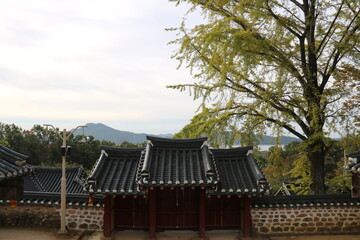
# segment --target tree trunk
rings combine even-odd
[[[324,168],[326,151],[325,150],[325,145],[323,141],[320,141],[315,144],[311,144],[309,147],[308,151],[308,155],[311,165],[311,177],[312,183],[310,186],[310,194],[325,194],[325,181],[324,183],[325,175],[325,170]]]

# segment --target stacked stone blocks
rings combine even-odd
[[[313,207],[303,208],[299,207],[293,208],[264,208],[252,209],[252,220],[254,231],[259,235],[280,235],[293,234],[297,235],[310,234],[333,234],[360,233],[360,206],[354,206],[340,207],[335,206],[333,207]]]
[[[0,205],[0,226],[13,226],[32,227],[36,226],[43,227],[56,228],[60,227],[60,206],[32,205],[25,204],[12,208],[8,205]],[[80,230],[102,230],[103,226],[103,207],[89,207],[67,206],[66,218],[66,222],[69,229]]]
[[[69,228],[79,230],[102,230],[103,226],[103,208],[97,207],[72,207],[67,209],[66,217],[68,226]]]

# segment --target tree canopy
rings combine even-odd
[[[32,165],[53,166],[61,166],[61,153],[60,149],[62,142],[57,133],[52,129],[47,129],[39,125],[34,125],[31,130],[25,130],[13,124],[4,124],[0,123],[0,144],[5,145],[13,150],[26,155],[29,157],[27,162]],[[113,142],[101,140],[95,140],[93,136],[89,136],[84,142],[81,135],[75,136],[71,135],[67,141],[67,145],[72,147],[71,155],[67,158],[67,164],[72,165],[82,165],[87,170],[91,169],[101,153],[101,146],[117,146]]]
[[[225,143],[231,145],[236,138],[249,138],[245,145],[252,140],[250,136],[262,134],[269,128],[278,134],[285,130],[303,140],[306,145],[306,151],[311,167],[311,193],[324,193],[324,167],[325,155],[330,147],[327,143],[328,131],[338,119],[343,100],[349,95],[349,88],[339,84],[333,74],[343,65],[359,66],[360,54],[359,30],[360,24],[360,3],[356,0],[236,0],[169,0],[177,4],[188,3],[191,7],[190,11],[201,11],[205,22],[187,30],[185,20],[179,28],[171,29],[178,32],[179,38],[171,42],[180,46],[174,57],[189,68],[197,82],[169,87],[182,90],[189,89],[195,99],[203,99],[199,111],[177,136],[182,137],[193,137],[205,134],[209,136],[214,145]],[[345,78],[349,82],[354,78]]]

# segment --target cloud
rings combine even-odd
[[[2,121],[13,122],[28,127],[29,123],[37,124],[41,121],[62,123],[66,125],[77,124],[78,121],[111,123],[113,127],[140,132],[148,131],[154,133],[178,131],[194,113],[196,106],[189,95],[166,88],[166,85],[193,81],[187,70],[176,70],[177,62],[170,58],[175,48],[166,44],[175,38],[175,33],[164,31],[164,28],[179,26],[187,7],[177,7],[172,3],[161,0],[149,0],[141,2],[111,0],[107,1],[54,1],[15,1],[5,0],[0,2],[0,101],[7,102],[0,113]]]

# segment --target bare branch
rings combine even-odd
[[[295,0],[289,0],[301,9],[304,10],[304,6],[297,1]]]
[[[280,23],[280,24],[294,35],[299,38],[301,37],[300,33],[298,33],[293,29],[284,21],[281,18],[281,17],[275,14],[269,5],[269,1],[267,0],[266,2],[267,6],[266,10],[270,13],[273,18]]]
[[[250,113],[247,114],[252,116],[259,117],[260,117],[266,121],[277,124],[278,125],[284,128],[296,136],[305,141],[307,138],[299,132],[286,123],[264,115],[259,113],[260,112],[257,112],[252,114]]]
[[[329,27],[327,32],[319,45],[316,51],[318,53],[319,51],[322,47],[326,40],[329,36],[329,35],[332,31],[333,27],[335,26],[335,22],[336,22],[339,16],[342,9],[343,5],[345,1],[346,0],[343,0],[340,5],[340,7],[339,7],[337,12],[332,22]]]

